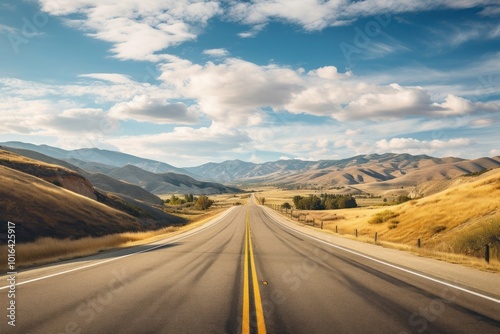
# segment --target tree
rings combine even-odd
[[[290,204],[291,203],[286,202],[281,205],[282,208],[287,210],[292,208]]]
[[[263,205],[264,205],[266,200],[263,196],[261,199],[262,206]]]
[[[410,200],[412,199],[408,196],[402,195],[401,195],[396,199],[397,204],[400,204]]]
[[[214,203],[212,199],[211,201],[207,196],[203,195],[202,195],[200,196],[199,196],[197,201],[196,204],[196,208],[201,210],[205,210],[207,209]]]

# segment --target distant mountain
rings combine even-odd
[[[184,194],[188,193],[199,194],[207,194],[234,193],[241,192],[241,190],[233,187],[228,187],[218,183],[199,181],[188,176],[174,173],[167,173],[157,174],[149,172],[132,165],[127,165],[123,167],[118,168],[107,174],[109,176],[115,179],[137,185],[146,190],[154,194],[158,194],[179,193]]]
[[[271,183],[287,185],[294,184],[306,184],[322,186],[343,186],[395,181],[414,184],[421,181],[451,178],[456,176],[488,169],[500,167],[500,157],[467,160],[453,157],[445,158],[436,158],[424,155],[396,154],[395,153],[379,154],[361,155],[345,159],[337,160],[306,161],[298,160],[282,160],[257,164],[244,162],[237,160],[206,164],[201,166],[186,169],[195,174],[218,181],[237,183]]]
[[[112,177],[99,173],[93,174],[88,174],[87,177],[92,184],[97,188],[104,191],[122,195],[132,199],[142,201],[151,204],[161,205],[163,202],[159,197],[151,193],[136,185],[121,181],[113,179]]]
[[[184,168],[188,171],[198,176],[205,178],[213,179],[219,182],[232,182],[239,178],[239,176],[243,175],[247,175],[253,171],[258,165],[253,163],[241,161],[242,160],[234,160],[230,161],[226,161],[222,163],[209,163],[196,167],[192,167]]]
[[[90,172],[104,172],[97,168],[105,168],[106,166],[117,167],[122,167],[126,165],[133,165],[150,172],[157,173],[162,173],[171,172],[193,176],[195,176],[184,169],[175,167],[165,163],[139,157],[119,152],[94,148],[88,148],[73,150],[65,150],[45,145],[35,145],[26,143],[10,141],[10,142],[0,143],[1,146],[30,150],[55,158],[67,161],[77,166]]]

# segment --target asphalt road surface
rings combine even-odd
[[[268,208],[251,204],[233,208],[206,226],[152,245],[103,254],[93,258],[75,260],[65,264],[24,271],[16,275],[15,327],[8,325],[7,277],[3,276],[0,290],[2,315],[0,333],[210,333],[500,333],[500,297],[470,293],[414,273],[343,250],[309,237],[278,221]]]

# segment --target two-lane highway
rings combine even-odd
[[[309,237],[276,220],[267,208],[252,204],[233,208],[222,218],[196,233],[168,239],[154,249],[119,258],[123,253],[105,253],[111,261],[90,266],[81,259],[73,262],[71,271],[60,274],[65,268],[49,267],[33,281],[28,281],[32,270],[18,275],[18,282],[16,300],[17,310],[16,327],[7,326],[6,316],[0,324],[1,333],[266,333],[500,333],[500,304],[496,298],[486,299],[339,249]],[[6,288],[0,290],[2,310],[7,309]],[[79,261],[86,267],[79,270]]]

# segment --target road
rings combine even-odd
[[[276,219],[268,208],[251,204],[233,208],[201,229],[140,248],[102,254],[93,258],[75,260],[64,264],[23,271],[16,276],[16,327],[9,326],[4,314],[0,326],[0,333],[254,333],[500,333],[500,297],[470,293],[445,282],[434,280],[344,250],[310,237]],[[3,275],[0,293],[2,311],[8,307],[6,283]]]

